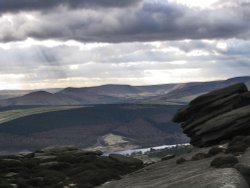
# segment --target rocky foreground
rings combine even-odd
[[[32,153],[21,153],[17,155],[4,156],[0,156],[0,188],[36,188],[40,187],[57,188],[91,188],[101,184],[112,179],[120,179],[122,174],[123,175],[130,173],[143,167],[143,163],[139,160],[119,155],[110,155],[109,157],[101,156],[103,152],[97,151],[87,151],[81,150],[73,146],[60,146],[55,147],[51,147]]]
[[[109,182],[99,187],[102,188],[191,188],[249,188],[250,184],[250,97],[250,93],[244,84],[237,84],[226,88],[214,91],[210,93],[201,96],[195,99],[186,107],[180,110],[174,118],[174,121],[181,122],[185,133],[191,138],[191,142],[195,147],[192,152],[173,158],[164,158],[167,160],[153,164],[131,174],[127,175],[120,180]]]
[[[225,146],[216,146],[207,148],[197,149],[190,153],[171,159],[153,164],[131,174],[124,176],[121,180],[109,182],[99,187],[100,188],[249,188],[248,182],[250,179],[250,149],[240,156],[231,153],[227,153]]]

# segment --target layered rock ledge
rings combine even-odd
[[[244,83],[239,83],[225,88],[213,91],[207,94],[202,95],[191,101],[189,105],[178,111],[173,120],[174,122],[182,123],[181,125],[185,134],[191,138],[191,144],[198,147],[210,146],[219,143],[223,141],[229,140],[239,135],[250,135],[250,93]]]

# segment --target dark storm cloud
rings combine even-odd
[[[250,28],[249,21],[250,9],[240,6],[215,9],[201,9],[191,8],[173,3],[145,3],[143,7],[135,13],[133,18],[129,22],[122,20],[124,26],[121,30],[126,32],[127,35],[123,35],[119,33],[119,37],[126,41],[143,41],[166,40],[197,39],[210,39],[219,38],[223,39],[232,38],[249,38],[249,32]]]
[[[23,21],[20,15],[13,16],[12,23],[1,23],[0,34],[0,41],[5,42],[23,40],[29,37],[41,40],[45,39],[66,40],[75,40],[83,42],[107,42],[112,43],[141,41],[139,42],[150,41],[155,41],[191,39],[228,39],[233,38],[250,39],[250,11],[249,7],[239,3],[233,6],[228,5],[214,9],[203,9],[193,8],[167,1],[162,0],[148,1],[144,1],[137,5],[126,7],[122,7],[126,5],[131,5],[132,1],[117,0],[85,1],[64,0],[60,3],[69,7],[83,7],[93,5],[102,7],[107,6],[120,6],[120,8],[107,12],[107,9],[87,9],[83,8],[77,9],[68,9],[62,8],[55,11],[49,11],[45,14],[38,13],[34,13],[36,20],[27,20],[23,14]],[[34,6],[30,6],[30,9],[39,9],[39,7],[46,7],[51,2],[52,5],[57,6],[59,1],[35,1]],[[17,6],[10,6],[11,2],[6,8],[9,7],[18,10]],[[20,6],[29,7],[21,4]]]
[[[137,3],[141,0],[7,0],[5,1],[0,1],[0,13],[11,12],[27,11],[40,10],[47,10],[56,7],[60,6],[64,6],[70,8],[79,8],[88,7],[86,8],[93,7],[91,8],[100,7],[124,7],[132,5]]]

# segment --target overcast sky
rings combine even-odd
[[[224,79],[233,77],[250,75],[250,0],[138,0],[12,0],[0,1],[0,89],[25,89],[75,87],[80,87],[107,84],[121,84],[142,85]]]

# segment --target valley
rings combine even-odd
[[[179,105],[157,105],[135,104],[110,104],[108,105],[98,105],[82,107],[46,107],[42,107],[30,108],[24,107],[22,116],[18,113],[14,113],[17,111],[21,113],[22,109],[15,110],[13,109],[6,112],[1,112],[0,115],[8,114],[12,114],[8,120],[2,120],[0,127],[0,150],[4,152],[16,152],[26,150],[34,151],[47,146],[54,145],[75,145],[82,148],[86,148],[99,149],[103,151],[109,151],[148,147],[159,145],[181,143],[185,143],[189,140],[182,134],[181,127],[171,121],[174,114],[180,107]]]
[[[81,148],[100,150],[107,152],[117,151],[172,144],[186,143],[190,140],[183,134],[180,126],[172,122],[172,119],[177,110],[186,104],[195,97],[201,94],[236,83],[241,82],[245,83],[247,87],[250,87],[250,77],[239,77],[226,80],[207,82],[183,83],[145,86],[115,85],[106,85],[93,87],[77,88],[53,89],[28,93],[17,97],[11,98],[16,91],[3,92],[2,94],[11,93],[10,98],[2,100],[0,100],[0,152],[5,153],[23,151],[27,150],[32,151],[52,145],[75,145]],[[15,94],[20,95],[21,91]]]

